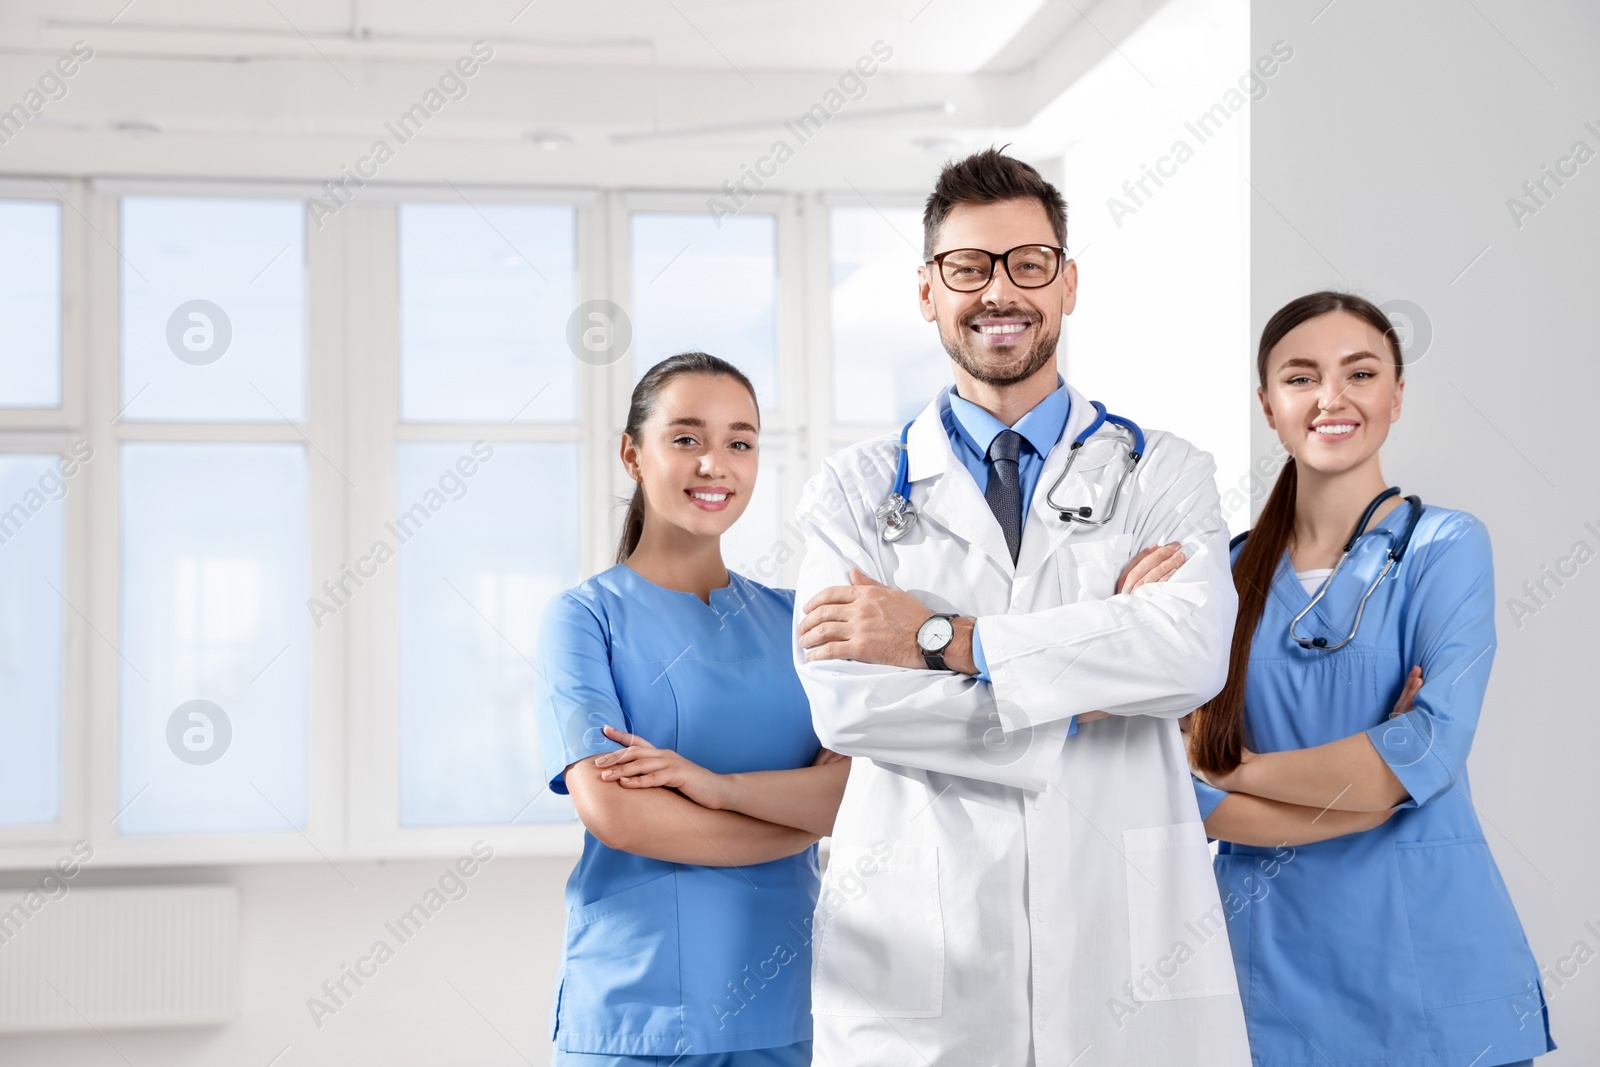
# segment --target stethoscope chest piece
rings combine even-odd
[[[890,494],[874,509],[883,541],[891,543],[896,542],[905,536],[917,519],[917,509],[909,502],[910,486],[907,441],[913,422],[908,422],[903,429],[900,438],[895,479]]]
[[[911,528],[917,518],[917,511],[904,496],[895,491],[882,501],[875,510],[875,514],[881,526],[883,540],[892,543],[901,539]]]

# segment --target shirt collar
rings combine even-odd
[[[1027,441],[1037,455],[1046,456],[1060,439],[1069,416],[1070,402],[1064,382],[1058,372],[1057,388],[1026,413],[1011,427]],[[946,388],[945,395],[952,422],[968,443],[981,456],[987,457],[989,448],[997,435],[1008,427],[989,412],[960,396],[952,385]]]

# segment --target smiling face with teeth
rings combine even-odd
[[[645,515],[640,547],[675,555],[694,555],[705,548],[704,539],[718,539],[741,516],[749,502],[757,475],[759,418],[755,400],[742,383],[724,374],[681,374],[664,384],[636,442],[627,432],[622,435],[621,458],[631,477],[643,487]]]
[[[1076,263],[1068,259],[1053,282],[1037,289],[1016,286],[1002,263],[996,263],[988,286],[974,292],[955,292],[945,285],[936,267],[919,268],[920,305],[925,320],[937,323],[942,343],[953,362],[958,394],[981,404],[982,386],[1004,389],[1042,373],[1049,391],[1055,389],[1057,345],[1063,316],[1074,310],[1077,281]],[[1054,246],[1061,243],[1041,202],[1032,198],[955,205],[939,225],[935,251],[977,247],[997,254],[1027,244]]]
[[[1400,416],[1404,384],[1393,353],[1383,335],[1360,316],[1337,310],[1307,320],[1285,334],[1268,355],[1265,384],[1257,389],[1268,423],[1301,468],[1331,475],[1373,464],[1391,426]]]

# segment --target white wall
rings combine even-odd
[[[1275,309],[1296,295],[1325,287],[1349,287],[1377,301],[1410,300],[1431,325],[1431,346],[1410,352],[1404,413],[1384,451],[1386,476],[1424,500],[1469,511],[1487,522],[1495,551],[1499,649],[1470,765],[1475,806],[1545,977],[1557,1052],[1538,1062],[1555,1066],[1600,1063],[1600,965],[1590,962],[1600,954],[1600,866],[1595,851],[1593,761],[1600,739],[1591,669],[1600,610],[1600,563],[1585,563],[1530,616],[1514,617],[1508,600],[1584,541],[1590,554],[1600,551],[1600,499],[1592,467],[1597,283],[1600,279],[1600,162],[1589,162],[1518,226],[1507,201],[1581,142],[1600,153],[1599,7],[1560,0],[1383,3],[1378,0],[1260,0],[1252,5],[1252,52],[1261,53],[1279,38],[1292,42],[1296,55],[1253,116],[1252,321],[1255,337]],[[1258,414],[1252,445],[1263,456],[1274,441]]]
[[[239,958],[235,1023],[215,1028],[0,1037],[0,1062],[9,1067],[96,1067],[100,1065],[237,1065],[241,1067],[443,1067],[524,1067],[549,1061],[549,1011],[562,936],[562,890],[573,860],[496,857],[483,864],[419,931],[402,943],[385,927],[437,886],[452,861],[444,859],[387,863],[290,864],[104,872],[86,869],[70,884],[232,884],[239,887]],[[389,943],[394,955],[357,989],[331,1014],[313,1012],[306,1002],[316,996],[331,1004],[321,986],[370,953],[379,938]],[[0,887],[31,885],[38,875],[0,874]],[[463,839],[463,856],[473,842]]]
[[[1247,361],[1241,355],[1249,348],[1249,96],[1238,90],[1240,77],[1250,69],[1248,6],[1241,0],[1170,0],[1106,56],[1035,123],[1072,139],[1063,152],[1062,180],[1069,200],[1069,245],[1079,267],[1079,303],[1064,333],[1064,373],[1077,388],[1145,427],[1172,431],[1210,452],[1217,461],[1219,486],[1226,490],[1245,478],[1249,450]],[[1248,525],[1248,508],[1241,506],[1225,505],[1225,517],[1236,531]],[[1218,104],[1223,108],[1204,130],[1194,126],[1199,117]],[[1280,74],[1274,74],[1258,92],[1269,92]]]

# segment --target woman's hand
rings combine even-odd
[[[1202,781],[1214,788],[1228,792],[1249,791],[1248,789],[1241,789],[1239,783],[1241,773],[1248,762],[1256,758],[1256,754],[1247,749],[1242,749],[1240,765],[1231,771],[1223,774],[1212,774],[1191,766],[1191,772]]]
[[[1115,589],[1118,594],[1129,593],[1144,585],[1164,581],[1186,562],[1186,556],[1181,549],[1181,543],[1176,541],[1163,545],[1150,547],[1143,550],[1132,559],[1119,577]],[[1110,713],[1096,710],[1076,716],[1079,725],[1107,717]]]
[[[1423,685],[1422,668],[1418,665],[1412,668],[1408,675],[1402,691],[1389,717],[1392,718],[1411,711],[1414,706],[1414,697]]]
[[[672,750],[657,748],[641,737],[606,725],[602,728],[607,737],[628,747],[599,756],[593,763],[602,770],[601,778],[627,788],[673,788],[704,808],[720,809],[725,799],[721,776],[698,765]]]

